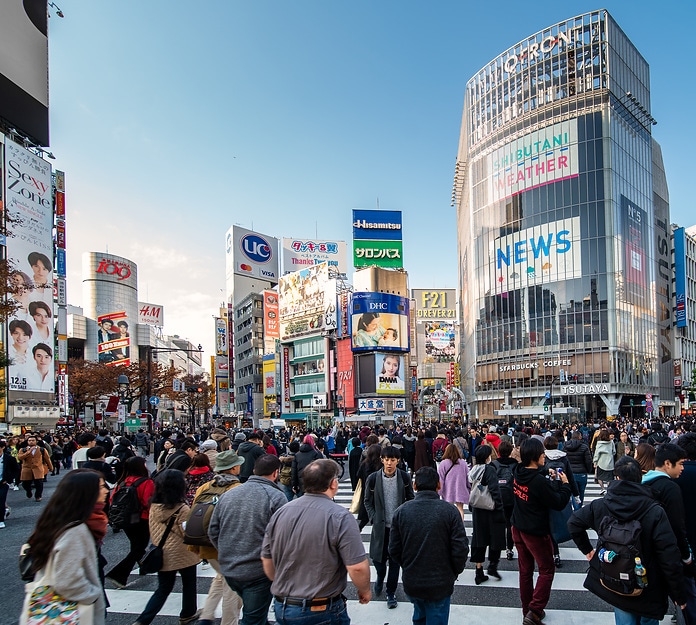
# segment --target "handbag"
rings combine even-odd
[[[570,532],[567,525],[568,521],[572,515],[573,511],[573,497],[571,496],[570,500],[563,510],[559,511],[555,510],[550,510],[549,517],[551,533],[557,544],[563,543],[571,539]]]
[[[25,599],[19,625],[93,625],[95,604],[82,603],[69,600],[56,592],[52,585],[53,581],[53,556],[52,554],[44,569],[43,576],[37,581],[26,584],[25,591]]]
[[[359,480],[354,493],[349,510],[351,513],[356,514],[359,512],[362,499],[363,495],[363,485],[362,480]]]
[[[33,559],[31,553],[29,544],[26,543],[22,545],[20,552],[19,561],[18,560],[20,575],[20,579],[25,582],[33,582],[35,575],[33,569]]]
[[[143,557],[139,560],[140,574],[143,575],[160,572],[164,564],[163,557],[163,547],[172,529],[181,507],[170,518],[162,537],[157,545],[151,543],[147,548]]]
[[[472,482],[469,499],[469,504],[471,508],[491,511],[495,509],[495,503],[487,485],[482,485],[481,482],[484,471],[482,471],[479,477],[472,479]]]

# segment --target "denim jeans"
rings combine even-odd
[[[581,504],[584,503],[585,492],[587,484],[588,478],[587,474],[574,474],[574,477],[579,490],[580,496]]]
[[[265,576],[252,580],[237,579],[225,576],[225,578],[231,589],[240,596],[243,604],[242,613],[242,617],[239,621],[240,625],[267,625],[267,617],[272,597],[270,589],[271,587],[271,581]]]
[[[149,625],[155,618],[161,610],[174,587],[177,571],[158,571],[158,586],[142,613],[136,620],[143,625]],[[179,570],[182,580],[182,605],[179,618],[187,618],[193,616],[197,610],[197,586],[196,565]]]
[[[274,606],[276,620],[279,625],[350,625],[350,619],[348,615],[346,603],[342,600],[338,600],[329,605],[323,610],[312,609],[311,607],[294,606],[285,604],[276,600]]]
[[[408,596],[409,599],[414,606],[412,619],[413,625],[447,625],[449,618],[451,595],[439,601],[427,601]]]
[[[640,616],[614,607],[615,625],[658,625],[659,620]]]
[[[278,484],[286,496],[289,502],[293,500],[295,494],[293,490],[291,485]]]

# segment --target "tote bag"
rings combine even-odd
[[[362,499],[362,491],[363,493],[362,484],[362,480],[359,480],[354,493],[349,510],[351,513],[356,514],[359,512]]]
[[[469,499],[469,504],[471,508],[491,511],[495,509],[495,503],[487,485],[482,485],[481,482],[486,469],[479,472],[477,471],[471,481],[471,487]]]

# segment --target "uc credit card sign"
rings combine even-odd
[[[258,278],[271,281],[277,281],[279,275],[278,250],[278,239],[273,237],[245,229],[234,225],[227,235],[226,247],[228,268],[231,255],[235,274]]]

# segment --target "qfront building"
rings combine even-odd
[[[638,417],[673,409],[672,308],[668,195],[660,148],[652,137],[649,65],[610,15],[604,10],[581,15],[551,26],[518,43],[488,63],[467,82],[454,189],[458,220],[461,340],[461,384],[473,418],[597,419],[621,413]]]

